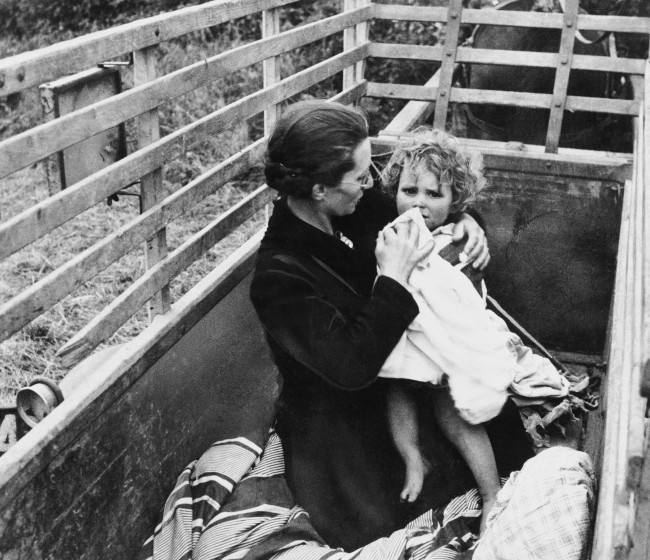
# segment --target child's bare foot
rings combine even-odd
[[[488,516],[496,501],[496,493],[491,495],[482,497],[482,513],[480,527],[480,535],[484,535],[483,534],[486,528],[486,524]]]
[[[430,470],[430,465],[418,452],[417,456],[410,457],[405,463],[406,468],[404,485],[400,495],[401,501],[411,503],[415,501],[419,495],[422,489],[424,479]]]

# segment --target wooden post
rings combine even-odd
[[[545,151],[549,153],[557,153],[558,149],[564,110],[566,103],[568,85],[573,55],[573,51],[577,26],[578,0],[566,0],[564,15],[556,73],[545,146]]]
[[[637,119],[637,133],[636,160],[637,172],[636,179],[644,186],[641,211],[644,221],[640,234],[641,254],[644,266],[640,272],[643,278],[643,291],[646,295],[641,332],[641,339],[646,346],[642,348],[641,365],[640,394],[644,397],[650,397],[650,358],[647,345],[650,338],[650,301],[647,296],[650,292],[650,229],[650,194],[647,189],[650,179],[650,156],[648,152],[650,140],[650,59],[646,64],[646,71],[643,81],[638,84],[643,91],[641,108]],[[644,560],[650,556],[650,425],[645,417],[644,447],[642,450],[640,474],[635,492],[635,506],[633,530],[632,536],[634,545],[630,553],[630,560]]]
[[[462,0],[450,0],[447,15],[447,21],[445,29],[445,40],[442,46],[442,60],[440,70],[440,75],[433,124],[434,128],[444,130],[446,127],[446,121],[450,95],[453,78],[462,11]]]
[[[262,38],[267,38],[276,35],[280,32],[279,8],[275,8],[262,11]],[[279,82],[281,78],[279,57],[273,56],[263,61],[263,87],[268,87]],[[279,106],[273,105],[264,111],[264,131],[265,135],[269,135],[273,129],[279,115]]]
[[[355,30],[356,35],[355,42],[357,46],[362,44],[368,40],[368,25],[367,21],[365,21],[356,25]],[[356,63],[355,68],[355,83],[359,83],[364,80],[365,70],[365,59]],[[360,8],[371,4],[371,0],[357,0],[357,8]]]
[[[367,22],[363,22],[353,27],[345,29],[343,34],[344,44],[344,51],[351,49],[363,43],[367,40],[368,30]],[[342,90],[346,90],[364,79],[365,64],[363,60],[354,65],[343,70]],[[370,0],[344,0],[344,11],[350,11],[370,4]]]
[[[157,78],[156,46],[134,51],[134,87]],[[141,178],[141,211],[144,212],[162,200],[162,168],[159,168]],[[141,114],[136,120],[138,149],[142,148],[160,138],[158,109],[156,108]],[[145,253],[146,269],[150,268],[167,255],[166,229],[162,228],[151,238],[145,242]],[[170,298],[169,285],[165,285],[148,303],[149,319],[168,311],[170,306]]]

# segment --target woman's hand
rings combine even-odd
[[[467,235],[467,241],[463,250],[474,268],[482,270],[487,266],[490,260],[490,254],[485,233],[473,217],[466,213],[463,213],[458,221],[454,226],[452,236],[452,241],[460,241]]]
[[[411,273],[417,264],[433,250],[433,239],[429,239],[424,247],[418,249],[417,245],[419,232],[417,227],[411,220],[382,229],[378,235],[375,253],[380,274],[392,278],[406,287]]]

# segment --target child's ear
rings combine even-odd
[[[320,201],[324,199],[326,195],[327,187],[321,183],[317,183],[313,185],[311,195],[313,200]]]

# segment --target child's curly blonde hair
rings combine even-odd
[[[406,168],[414,168],[421,164],[436,175],[441,185],[449,184],[452,194],[452,204],[450,209],[452,213],[464,211],[486,185],[486,181],[482,171],[482,158],[479,152],[464,152],[455,137],[445,132],[424,127],[419,127],[395,150],[381,173],[383,189],[394,198],[397,193],[401,173]]]

